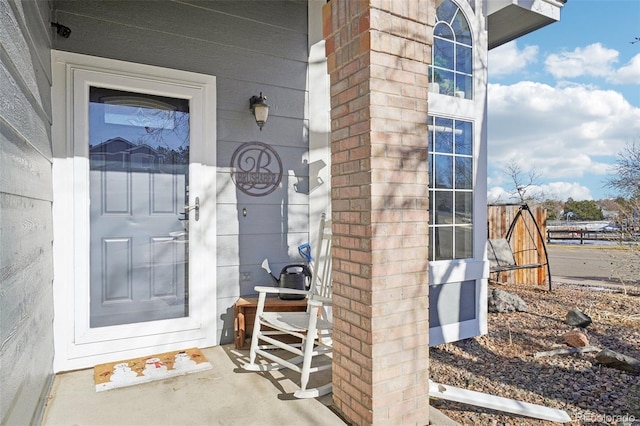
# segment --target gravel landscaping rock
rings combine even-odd
[[[567,314],[566,319],[566,323],[572,326],[575,326],[585,328],[592,323],[592,319],[587,315],[577,309],[571,309]]]
[[[551,292],[526,286],[508,285],[508,291],[521,297],[527,303],[527,312],[488,314],[488,335],[432,347],[430,353],[430,376],[433,381],[541,405],[565,410],[572,419],[571,425],[640,425],[640,380],[638,375],[603,366],[596,359],[596,352],[581,353],[534,358],[534,353],[568,347],[562,336],[574,328],[566,323],[567,311],[575,307],[592,319],[589,329],[589,345],[611,350],[632,358],[640,359],[640,292],[624,294],[614,292],[592,291],[585,287],[565,284],[555,286]],[[464,404],[441,400],[432,400],[432,404],[450,418],[464,425],[551,425],[556,423],[513,415]]]
[[[501,313],[519,311],[525,312],[527,309],[526,303],[518,295],[512,294],[502,290],[493,288],[489,291],[488,300],[488,311],[494,313]]]
[[[566,333],[562,336],[564,341],[571,347],[584,347],[589,346],[589,342],[587,337],[585,333],[577,330],[573,330]]]
[[[605,349],[596,354],[596,360],[603,365],[636,374],[640,374],[640,360],[631,357],[608,349]]]

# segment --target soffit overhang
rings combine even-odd
[[[517,38],[560,20],[560,12],[567,0],[487,0],[486,5],[486,10],[488,22],[488,46],[490,50]]]

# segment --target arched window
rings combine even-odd
[[[471,32],[468,21],[458,6],[451,0],[436,0],[436,24],[434,28],[434,39],[432,53],[432,64],[429,68],[429,80],[431,92],[468,99],[473,99],[473,48]]]
[[[485,19],[478,0],[435,0],[436,14],[431,62],[429,66],[428,129],[429,205],[429,332],[430,346],[480,335],[487,332],[487,295],[486,227],[487,219],[486,196],[486,98],[487,52]]]
[[[482,108],[480,104],[470,109],[457,109],[458,104],[445,98],[438,98],[430,102],[428,122],[428,137],[430,196],[430,230],[429,261],[470,259],[474,257],[474,176],[474,160],[476,153],[476,135],[474,127],[476,108]],[[473,50],[472,30],[462,9],[452,0],[436,0],[436,24],[434,28],[433,56],[429,71],[430,92],[474,101]]]

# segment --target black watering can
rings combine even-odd
[[[269,267],[268,261],[266,258],[261,265],[269,274],[275,285],[281,288],[293,289],[307,291],[310,289],[311,272],[307,266],[303,264],[291,264],[286,266],[281,270],[279,278],[276,278],[272,273]],[[301,300],[307,297],[303,294],[280,294],[279,297],[283,300]]]

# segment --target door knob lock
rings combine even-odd
[[[195,220],[198,221],[199,219],[199,214],[200,204],[199,197],[196,196],[194,205],[185,205],[184,207],[185,213],[185,218],[188,219],[189,217],[189,212],[194,209],[195,216]]]

